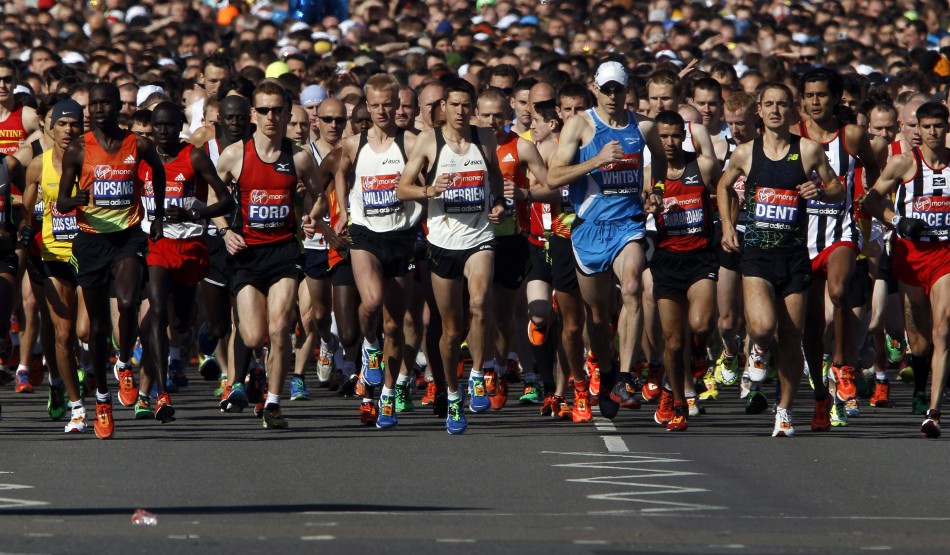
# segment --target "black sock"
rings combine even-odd
[[[914,372],[914,393],[922,392],[926,392],[928,379],[930,372],[931,360],[929,352],[925,357],[910,355],[910,364]]]
[[[235,374],[234,383],[243,385],[246,379],[252,355],[252,350],[246,346],[240,333],[235,329],[234,348],[234,356]]]

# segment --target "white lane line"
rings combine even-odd
[[[605,432],[616,432],[616,428],[612,421],[601,417],[598,417],[594,419],[595,426],[598,431]]]
[[[336,536],[328,535],[315,535],[311,536],[301,536],[301,540],[306,541],[325,541],[334,540]]]
[[[609,542],[602,540],[575,540],[572,542],[576,545],[605,545]]]
[[[442,539],[436,539],[436,543],[451,543],[455,544],[460,543],[464,543],[468,544],[477,542],[473,539],[463,539],[445,538]]]
[[[48,505],[47,502],[6,498],[0,498],[0,510],[10,508],[20,508],[24,507]]]
[[[188,534],[186,535],[169,535],[168,538],[171,539],[187,540],[188,539],[200,539],[199,535],[192,534]]]
[[[24,553],[4,552],[0,552],[0,555],[49,555],[51,554],[35,553]]]
[[[42,538],[53,537],[53,533],[47,533],[34,532],[30,533],[27,533],[23,535],[26,537]]]
[[[892,546],[866,546],[859,548],[863,551],[887,551],[892,550]]]
[[[617,453],[618,452],[630,452],[624,441],[621,437],[617,436],[600,436],[604,441],[608,451],[609,452]]]
[[[305,526],[316,527],[334,527],[338,525],[336,522],[308,522],[303,524]]]
[[[712,544],[707,547],[717,549],[744,549],[746,546],[742,544],[728,544],[720,545]]]

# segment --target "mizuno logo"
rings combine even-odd
[[[276,170],[279,172],[289,172],[289,163],[277,163],[276,166]]]
[[[135,164],[136,162],[136,160],[134,156],[133,155],[129,155],[124,161],[125,164]]]
[[[512,163],[516,162],[516,161],[512,154],[510,152],[506,154],[506,155],[502,160],[502,162],[507,163]]]
[[[684,182],[685,185],[694,185],[699,183],[699,176],[693,175],[692,175],[686,178]]]

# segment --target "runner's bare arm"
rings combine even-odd
[[[870,215],[881,221],[886,227],[891,228],[891,221],[896,214],[889,198],[891,193],[898,184],[912,179],[916,171],[916,162],[912,154],[904,153],[891,158],[878,179],[865,197],[862,208]]]
[[[340,221],[347,221],[349,217],[348,203],[349,185],[349,176],[353,169],[353,163],[356,156],[360,138],[360,135],[354,135],[344,140],[341,145],[339,157],[334,178],[334,185],[336,193],[337,203],[341,216]]]
[[[823,202],[835,203],[843,201],[845,197],[845,192],[824,151],[822,145],[810,139],[802,138],[800,144],[802,160],[807,176],[814,170],[817,174],[823,187],[820,187],[810,180],[800,185],[798,189],[801,196],[808,200],[817,199]],[[823,189],[824,193],[819,192]]]
[[[870,138],[865,130],[856,125],[848,125],[845,130],[846,134],[846,140],[849,150],[856,153],[857,157],[863,165],[867,183],[872,183],[876,182],[880,174],[881,169],[879,154],[872,145]]]
[[[27,234],[38,231],[32,228],[32,217],[36,203],[40,195],[39,186],[41,181],[43,160],[40,156],[32,160],[27,168],[25,180],[25,187],[23,190],[23,216],[19,225],[21,239],[26,238],[23,231],[24,228],[29,228]]]
[[[699,167],[701,176],[710,195],[715,198],[717,195],[717,186],[719,178],[721,174],[720,165],[717,159],[703,155],[697,157],[697,163]]]
[[[585,132],[590,130],[591,123],[587,115],[578,115],[568,120],[559,138],[559,143],[548,170],[548,187],[557,188],[570,183],[588,174],[597,168],[605,164],[622,160],[623,150],[618,141],[612,141],[606,144],[597,156],[578,164],[572,163],[583,141]]]
[[[228,146],[220,154],[217,166],[217,173],[220,180],[224,183],[236,182],[239,179],[243,163],[243,143],[238,142]],[[230,226],[224,216],[213,217],[214,224],[219,230],[226,229]]]
[[[207,206],[197,209],[202,219],[224,215],[231,212],[234,207],[234,202],[225,185],[218,175],[216,170],[208,155],[198,147],[191,150],[191,162],[198,176],[206,182],[210,188]],[[211,204],[212,194],[215,202]]]
[[[152,141],[143,137],[137,137],[137,149],[141,160],[145,162],[151,167],[153,174],[152,180],[155,202],[154,218],[149,236],[156,241],[163,236],[163,223],[165,215],[165,205],[166,177],[164,165]]]
[[[714,146],[709,131],[701,124],[691,124],[690,129],[695,152],[699,155],[703,155],[710,156],[714,158],[716,157]],[[662,158],[662,149],[658,154]],[[657,158],[655,154],[654,159]]]
[[[397,198],[404,201],[415,201],[425,204],[427,200],[436,194],[432,185],[420,186],[420,174],[432,162],[430,157],[434,157],[435,143],[435,137],[433,131],[426,131],[416,138],[397,187]]]
[[[534,178],[534,183],[526,190],[516,191],[517,200],[524,200],[530,191],[532,197],[531,201],[550,203],[560,198],[560,190],[547,187],[547,168],[537,146],[531,142],[519,137],[517,145],[519,158]]]
[[[89,191],[76,188],[84,160],[84,140],[80,137],[69,144],[66,148],[62,162],[62,170],[57,205],[60,212],[65,213],[69,212],[80,206],[87,206],[90,196]]]
[[[300,150],[294,154],[294,162],[299,180],[303,183],[310,195],[315,198],[321,195],[323,191],[319,179],[319,168],[314,158],[309,151],[304,150]]]
[[[657,129],[655,125],[652,121],[644,121],[639,124],[640,131],[646,139],[647,145],[651,152],[652,158],[651,167],[652,165],[650,188],[652,190],[652,183],[661,183],[665,182],[667,174],[667,162],[664,149]],[[709,156],[715,158],[714,152],[709,149]]]
[[[720,215],[722,226],[722,247],[729,252],[738,252],[739,245],[735,230],[735,222],[737,211],[733,209],[733,203],[738,204],[733,187],[739,177],[747,175],[751,161],[751,155],[752,143],[750,142],[739,146],[732,154],[729,165],[722,174],[718,182],[716,193],[720,203]],[[723,209],[723,199],[729,199],[729,209]]]

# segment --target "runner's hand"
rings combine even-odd
[[[308,215],[304,215],[301,220],[302,225],[302,229],[306,238],[308,239],[312,239],[316,232],[316,227],[313,222],[312,218]]]
[[[504,179],[504,198],[509,199],[518,200],[522,200],[524,197],[524,193],[521,189],[517,187],[514,181],[508,179]]]
[[[156,242],[163,237],[163,219],[156,217],[152,222],[150,230],[149,236],[152,242]]]
[[[189,212],[177,206],[172,205],[166,207],[165,214],[165,221],[169,223],[179,223],[192,221]]]
[[[928,228],[923,220],[905,216],[900,218],[895,228],[896,231],[899,237],[910,240],[918,240],[923,233]]]
[[[740,251],[740,247],[735,229],[723,226],[721,244],[724,251],[732,253],[737,253]]]
[[[820,185],[810,180],[797,186],[797,188],[801,197],[807,200],[822,200],[824,197],[824,191]]]
[[[501,204],[495,204],[492,208],[488,215],[488,219],[492,224],[496,225],[500,225],[504,221],[505,215],[505,206]]]
[[[225,233],[224,237],[225,245],[229,253],[233,255],[237,254],[246,249],[247,247],[243,237],[231,230]]]
[[[435,196],[440,195],[446,191],[450,184],[451,180],[448,174],[443,173],[438,176],[433,184],[433,187],[435,191]]]
[[[597,156],[598,166],[599,167],[614,163],[619,162],[623,159],[623,149],[618,140],[613,140],[604,145]]]
[[[89,204],[90,194],[88,189],[75,189],[72,197],[68,197],[63,200],[67,201],[66,206],[60,207],[65,214],[80,206],[85,206]]]

